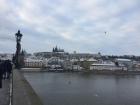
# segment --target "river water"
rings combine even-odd
[[[24,73],[24,75],[28,81],[42,100],[44,104],[45,105],[140,105],[140,75],[97,75],[86,73],[62,73],[48,72],[44,72],[42,73]]]

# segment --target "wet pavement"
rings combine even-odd
[[[8,80],[4,80],[2,81],[3,85],[3,86],[0,90],[0,105],[9,105],[9,88],[10,84],[9,86],[10,81]]]

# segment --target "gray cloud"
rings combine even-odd
[[[139,47],[140,47],[139,41],[140,35],[139,37],[140,20],[139,22],[140,14],[139,12],[140,8],[140,0],[130,0],[132,1],[124,0],[88,0],[84,1],[78,0],[19,0],[10,1],[8,0],[0,0],[0,36],[1,52],[13,52],[15,49],[15,38],[14,34],[15,34],[19,28],[24,35],[22,40],[23,48],[30,52],[41,51],[50,51],[53,46],[57,45],[71,52],[75,50],[78,52],[88,52],[95,53],[99,51],[105,54],[133,54],[140,55]],[[107,31],[107,35],[104,34],[105,31]],[[6,42],[8,46],[5,45],[5,40]]]

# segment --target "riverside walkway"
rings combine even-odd
[[[43,104],[38,96],[34,91],[33,89],[24,77],[22,73],[18,70],[14,69],[13,72],[13,90],[12,105],[43,105]]]

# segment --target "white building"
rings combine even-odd
[[[77,71],[84,69],[80,66],[78,65],[77,65],[72,65],[72,70]]]
[[[96,63],[98,64],[93,64],[90,66],[90,70],[127,70],[127,68],[123,66],[119,67],[112,63]]]
[[[34,59],[30,59],[28,58],[24,60],[24,67],[27,68],[42,68],[44,64],[43,61],[43,60]]]
[[[117,61],[119,63],[121,63],[124,64],[122,63],[129,64],[133,62],[129,59],[125,59],[119,58],[114,61]]]
[[[133,65],[133,61],[129,59],[125,59],[119,58],[114,61],[118,62],[119,65],[124,65],[129,69],[131,69]]]

